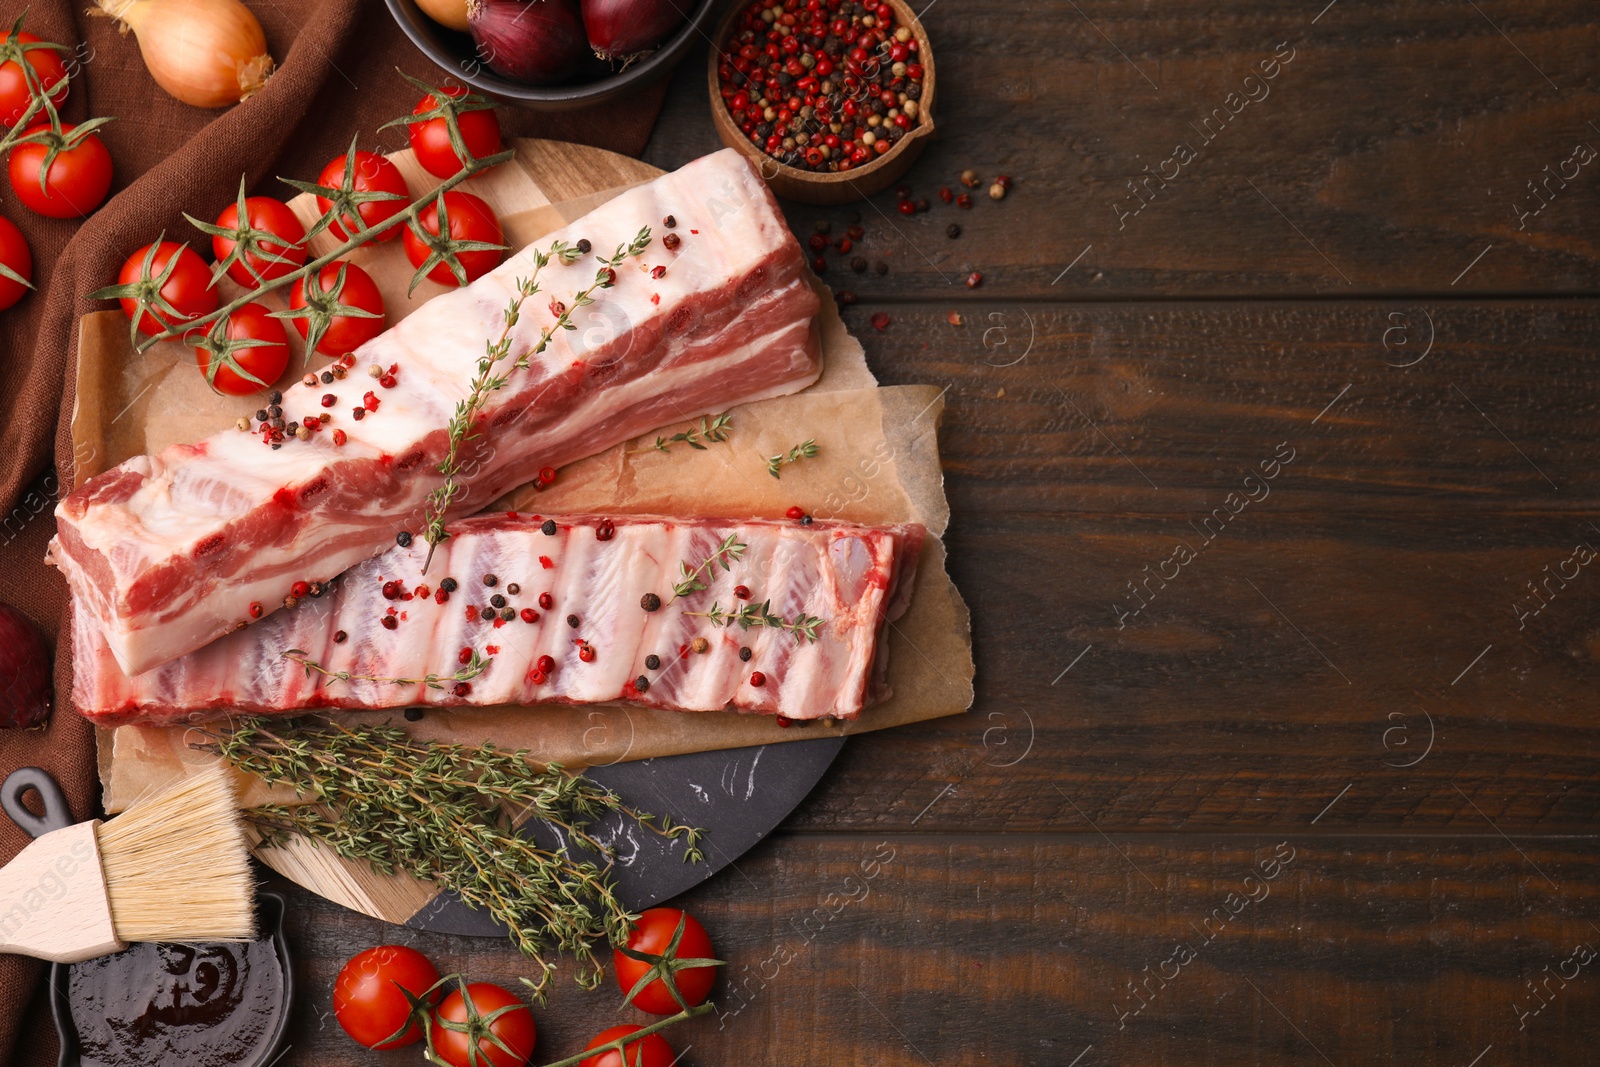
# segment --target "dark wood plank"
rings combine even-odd
[[[1596,945],[1596,842],[1523,840],[1520,852],[1498,837],[1316,840],[1302,836],[945,836],[938,839],[862,834],[780,836],[683,901],[707,924],[730,969],[715,991],[720,1016],[686,1024],[672,1036],[686,1063],[1036,1064],[1063,1067],[1092,1046],[1079,1065],[1311,1064],[1372,1062],[1466,1064],[1491,1044],[1497,1063],[1576,1063],[1585,1056],[1600,995],[1593,962],[1552,978],[1580,945]],[[332,978],[349,954],[400,935],[445,967],[504,982],[523,972],[512,949],[500,942],[402,933],[292,890],[301,993],[288,1065],[374,1063],[327,1019]],[[576,1051],[593,1032],[636,1015],[615,1013],[615,985],[587,995],[564,983],[539,1017],[540,1063]],[[1524,979],[1547,986],[1538,1001]]]
[[[1571,160],[1579,143],[1600,151],[1594,56],[1600,32],[1588,7],[1573,0],[1466,4],[1420,0],[1373,6],[1255,3],[1218,8],[1193,0],[1150,8],[1111,0],[1049,5],[1005,0],[993,4],[929,4],[924,16],[939,61],[938,138],[906,178],[917,193],[930,196],[966,168],[1016,177],[1015,193],[998,205],[982,197],[971,212],[943,206],[910,220],[894,213],[892,191],[859,208],[869,233],[861,253],[891,262],[891,274],[843,281],[849,256],[837,257],[829,282],[850,285],[867,301],[914,299],[957,290],[969,270],[983,270],[986,286],[1012,295],[1093,299],[1184,296],[1593,291],[1600,278],[1600,247],[1588,222],[1600,198],[1600,155],[1581,166]],[[680,69],[648,159],[673,167],[719,144],[708,120],[703,51]],[[802,234],[818,216],[842,223],[847,207],[827,212],[795,204],[788,213]],[[1185,166],[1168,162],[1181,142],[1195,154]],[[950,220],[966,229],[957,242],[943,236]],[[1176,179],[1129,188],[1162,170]],[[1260,79],[1262,62],[1277,63],[1275,78]]]

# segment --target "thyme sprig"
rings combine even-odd
[[[632,449],[625,454],[633,454],[652,451],[669,452],[672,444],[683,443],[696,450],[706,450],[706,443],[720,443],[726,441],[730,436],[731,413],[724,413],[716,416],[702,416],[698,428],[691,424],[688,430],[666,437],[658,436],[654,444],[648,448]]]
[[[595,948],[603,942],[623,946],[635,918],[616,896],[608,871],[612,852],[589,833],[589,827],[602,816],[617,812],[665,838],[684,840],[686,861],[699,861],[698,830],[633,809],[605,787],[552,763],[541,768],[528,762],[526,751],[501,750],[489,742],[476,747],[415,739],[393,725],[349,725],[316,718],[280,722],[247,718],[219,732],[201,731],[208,740],[194,745],[269,783],[289,785],[310,800],[300,805],[264,804],[244,811],[267,845],[281,845],[296,834],[329,847],[342,857],[369,862],[376,870],[434,881],[508,926],[514,945],[538,964],[539,978],[527,983],[537,1000],[545,995],[556,966],[549,957],[564,952],[576,958],[578,984],[591,989],[604,977]],[[553,828],[562,844],[548,849],[516,832],[516,820],[529,814]],[[572,855],[575,846],[601,855],[605,866]]]
[[[731,564],[740,560],[748,546],[737,540],[736,534],[729,534],[707,558],[692,568],[688,560],[680,561],[680,580],[673,588],[673,600],[684,597],[707,588],[703,579],[713,573],[718,564],[726,572],[731,570]]]
[[[291,649],[280,654],[284,657],[303,666],[308,679],[314,672],[338,681],[366,681],[383,684],[412,685],[422,684],[431,689],[443,689],[445,684],[472,680],[485,672],[492,662],[492,657],[484,657],[476,650],[472,650],[469,662],[448,676],[430,672],[420,678],[411,678],[355,674],[348,671],[335,671],[314,660],[309,659],[305,650]]]
[[[803,458],[813,458],[818,455],[819,449],[813,438],[807,440],[793,447],[786,453],[781,453],[768,458],[767,463],[768,473],[776,479],[781,479],[781,467],[785,464],[793,464]]]
[[[739,605],[734,611],[724,611],[717,602],[706,612],[684,611],[683,615],[705,618],[714,625],[725,626],[736,624],[745,630],[760,626],[790,632],[798,643],[817,640],[817,628],[825,621],[818,617],[801,614],[791,621],[771,613],[769,600],[758,605],[752,604]]]
[[[554,258],[570,264],[582,256],[577,247],[558,240],[552,244],[548,253],[534,249],[534,271],[528,278],[515,281],[517,291],[504,312],[504,324],[499,337],[486,343],[486,352],[478,361],[477,372],[466,398],[458,402],[448,426],[449,449],[437,468],[446,478],[428,495],[423,534],[430,547],[421,570],[426,573],[437,545],[449,536],[443,518],[462,487],[457,477],[463,465],[461,455],[463,444],[481,437],[477,421],[491,393],[508,385],[509,375],[495,373],[495,366],[512,354],[512,331],[520,318],[522,303],[540,291],[539,274]],[[512,370],[528,370],[532,359],[542,353],[559,331],[577,329],[571,318],[578,308],[594,303],[593,292],[615,284],[616,269],[627,257],[639,255],[649,243],[651,230],[644,226],[629,243],[618,245],[612,257],[595,257],[600,264],[590,285],[576,293],[551,325],[541,330],[538,341],[519,355],[512,363]]]

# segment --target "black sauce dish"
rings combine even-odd
[[[718,0],[698,0],[682,26],[653,53],[619,71],[592,57],[575,76],[561,84],[533,87],[499,76],[479,59],[470,35],[452,30],[432,20],[411,0],[385,0],[389,11],[411,42],[442,70],[492,99],[534,110],[557,111],[577,109],[602,103],[648,86],[672,70],[698,40],[707,38]]]

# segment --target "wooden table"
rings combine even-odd
[[[835,254],[826,279],[860,296],[851,318],[882,381],[945,384],[951,568],[974,613],[979,697],[969,715],[853,740],[813,797],[769,840],[682,902],[704,919],[731,965],[716,994],[724,1012],[671,1035],[694,1064],[1438,1064],[1592,1063],[1600,1023],[1597,664],[1600,653],[1600,516],[1600,246],[1600,109],[1593,5],[1470,0],[1233,5],[941,1],[924,15],[940,56],[939,139],[907,179],[925,197],[966,168],[1016,179],[1008,199],[901,217],[889,192],[862,206],[860,254],[891,269],[857,275]],[[328,1015],[332,976],[349,953],[396,936],[475,976],[510,981],[521,968],[507,944],[399,932],[292,890],[302,992],[288,1064],[370,1064]],[[648,160],[670,168],[714,147],[700,53],[679,71]],[[542,1061],[569,1054],[616,1017],[613,998],[563,987],[540,1019]],[[797,233],[826,217],[839,235],[849,210],[791,209]]]

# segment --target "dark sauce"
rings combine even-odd
[[[133,1067],[152,1064],[215,1067],[254,1062],[277,1031],[284,998],[284,974],[273,940],[267,938],[246,943],[194,945],[139,943],[122,952],[70,966],[68,980],[68,997],[83,1067]]]

